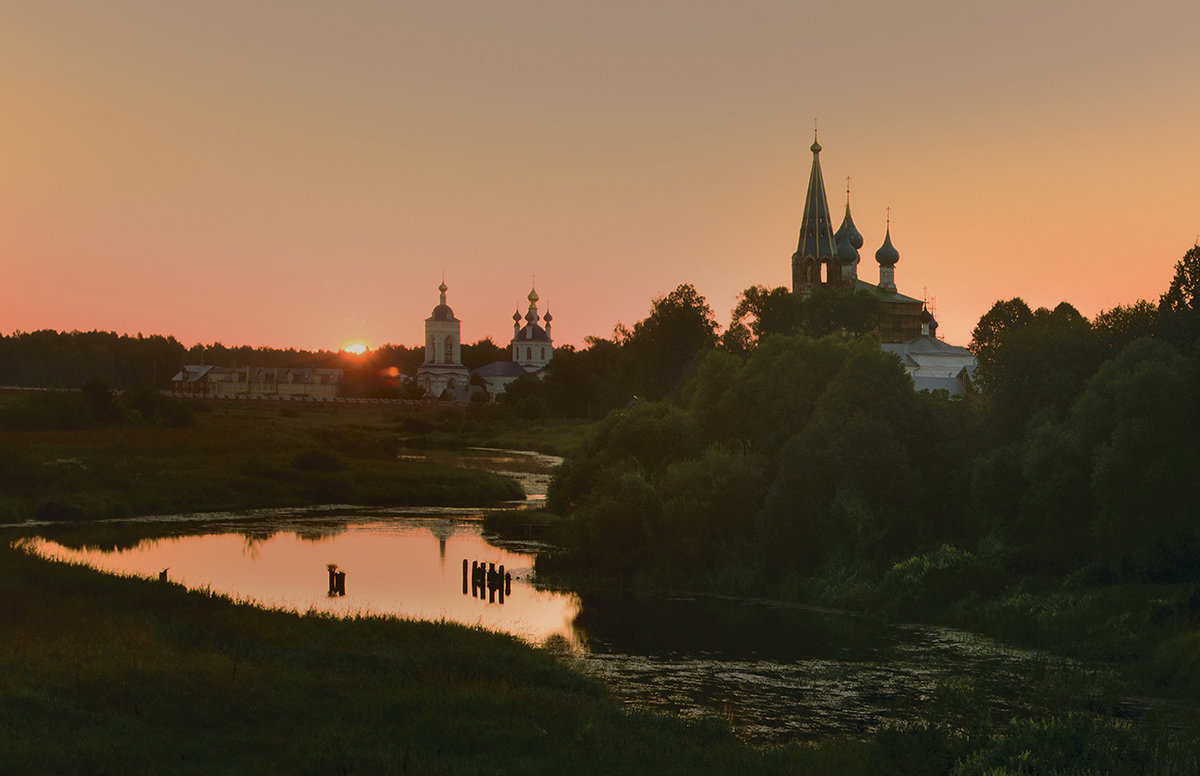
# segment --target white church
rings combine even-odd
[[[471,398],[472,393],[482,392],[491,403],[514,381],[527,373],[542,376],[553,355],[553,342],[551,332],[552,317],[549,311],[540,316],[537,307],[539,296],[534,288],[528,295],[529,307],[523,318],[518,309],[513,315],[513,336],[510,346],[511,360],[494,362],[473,371],[468,370],[461,362],[461,322],[446,302],[447,287],[444,281],[439,285],[440,301],[425,322],[425,362],[418,368],[417,383],[426,397],[465,402]]]

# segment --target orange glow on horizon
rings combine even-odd
[[[7,122],[0,150],[0,248],[6,278],[0,293],[0,333],[46,329],[170,335],[182,342],[319,350],[330,346],[329,333],[348,331],[366,341],[418,347],[443,278],[465,343],[506,340],[535,275],[541,310],[553,311],[555,343],[576,345],[646,317],[653,299],[691,282],[724,328],[743,289],[788,285],[810,168],[813,118],[819,118],[822,169],[834,218],[841,222],[846,176],[855,225],[864,239],[859,277],[874,283],[889,210],[899,292],[933,301],[941,336],[960,346],[996,300],[1020,296],[1034,308],[1068,301],[1086,316],[1140,299],[1157,300],[1200,229],[1193,188],[1200,169],[1195,143],[1194,30],[1200,22],[1200,3],[1174,0],[1136,8],[1129,4],[992,4],[985,13],[962,3],[755,4],[750,12],[726,3],[696,2],[682,15],[633,3],[516,5],[379,3],[352,15],[331,4],[300,0],[265,8],[233,3],[72,4],[69,15],[50,4],[10,3],[0,29],[0,102]],[[857,56],[845,58],[844,29],[853,29]],[[825,31],[796,46],[797,29]]]
[[[342,347],[343,352],[353,355],[358,355],[360,356],[366,353],[369,349],[367,345],[361,342],[358,342]]]

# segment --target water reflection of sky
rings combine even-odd
[[[898,627],[771,602],[699,597],[643,597],[593,591],[584,595],[541,591],[530,585],[532,554],[490,545],[481,535],[477,511],[443,509],[404,514],[389,510],[366,517],[326,511],[205,516],[205,522],[158,518],[125,522],[129,538],[109,524],[99,536],[81,529],[24,540],[27,547],[46,557],[85,564],[110,572],[154,578],[166,567],[171,581],[271,607],[338,614],[373,613],[436,621],[441,619],[513,634],[536,644],[551,639],[577,648],[570,660],[582,670],[605,681],[617,697],[630,705],[693,717],[718,717],[745,739],[767,744],[839,733],[864,734],[888,724],[906,724],[929,709],[942,683],[966,680],[979,689],[992,715],[1034,711],[1041,702],[1026,691],[1024,678],[1032,671],[1060,670],[1050,656],[1003,647],[967,633],[919,626]],[[503,605],[463,594],[462,559],[503,565],[514,579]],[[346,571],[346,596],[330,597],[327,565],[332,563]],[[1122,715],[1135,717],[1138,709],[1122,701]],[[167,538],[139,539],[155,532]]]
[[[577,595],[537,590],[530,583],[532,556],[492,546],[480,536],[478,522],[452,518],[397,518],[360,523],[296,523],[280,531],[278,526],[246,526],[244,533],[189,535],[144,540],[131,548],[105,551],[93,548],[76,549],[41,537],[29,539],[27,546],[42,556],[70,562],[78,562],[112,573],[156,578],[165,567],[170,580],[194,589],[202,588],[274,608],[339,614],[368,613],[437,621],[441,619],[513,634],[536,644],[558,635],[574,646],[580,645],[572,625],[580,606]],[[512,589],[502,605],[463,594],[462,560],[501,564],[512,577]],[[345,597],[328,596],[328,563],[346,572]]]

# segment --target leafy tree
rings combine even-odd
[[[1200,337],[1200,243],[1187,251],[1175,267],[1175,273],[1167,291],[1160,298],[1159,308],[1167,334],[1172,340],[1193,343]]]
[[[862,347],[883,356],[875,343],[854,343],[835,338],[813,339],[803,335],[768,337],[744,362],[727,353],[710,353],[698,365],[697,374],[684,391],[690,411],[703,429],[716,440],[740,443],[771,456],[808,421],[818,401],[852,352]]]
[[[971,340],[967,347],[978,359],[980,376],[985,382],[988,374],[994,367],[996,352],[1004,335],[1029,324],[1033,319],[1033,312],[1022,298],[1016,297],[1012,299],[997,301],[988,312],[981,317],[973,331]]]
[[[499,398],[499,403],[502,408],[510,411],[518,417],[527,419],[544,417],[549,413],[548,388],[541,378],[532,374],[527,374],[519,377],[514,381],[506,386],[504,391]]]
[[[509,360],[508,349],[500,347],[488,336],[472,344],[461,346],[461,362],[471,371],[496,361]]]
[[[734,310],[728,335],[727,348],[733,352],[745,352],[769,335],[784,335],[802,332],[814,337],[836,334],[862,335],[875,330],[880,322],[878,300],[868,292],[824,287],[818,288],[806,299],[782,287],[769,289],[763,286],[752,286],[742,293]]]
[[[1072,306],[1064,302],[1052,309],[1040,308],[1025,319],[1024,302],[1011,299],[1009,303],[998,303],[981,321],[972,342],[980,361],[977,373],[993,405],[993,420],[1003,439],[1011,439],[1033,418],[1047,414],[1052,418],[1061,417],[1082,391],[1085,381],[1093,374],[1102,359],[1099,343],[1088,321]],[[992,316],[1000,307],[1001,316]]]
[[[922,538],[919,520],[925,502],[922,498],[922,463],[915,458],[915,449],[928,449],[932,444],[914,441],[933,430],[921,423],[920,408],[911,382],[900,363],[868,342],[844,343],[844,362],[819,396],[810,419],[779,453],[777,478],[772,484],[760,519],[763,546],[780,562],[789,562],[811,573],[815,566],[835,558],[842,561],[886,558],[908,551]]]
[[[815,289],[803,303],[804,313],[804,330],[811,336],[818,337],[830,334],[841,333],[859,336],[873,331],[879,326],[880,318],[878,300],[868,292],[826,287],[821,286]]]
[[[1200,427],[1200,408],[1194,399],[1200,392],[1200,359],[1195,354],[1185,357],[1164,343],[1145,340],[1132,345],[1101,368],[1072,413],[1071,424],[1091,454],[1087,472],[1096,513],[1096,530],[1100,547],[1114,572],[1148,579],[1200,581],[1200,529],[1195,520],[1195,505],[1200,502],[1200,482],[1194,474],[1200,467],[1200,452],[1195,443],[1195,430]]]
[[[801,330],[805,323],[805,312],[802,298],[785,287],[777,287],[769,289],[759,284],[746,289],[740,296],[732,314],[730,330],[741,327],[749,332],[749,343],[753,344],[767,334],[790,334]]]
[[[1160,328],[1159,309],[1154,305],[1144,300],[1140,300],[1130,305],[1121,305],[1097,314],[1092,323],[1101,351],[1105,357],[1111,357],[1135,340],[1156,336]]]
[[[662,534],[669,547],[669,561],[683,574],[701,564],[706,567],[716,562],[729,562],[728,552],[749,535],[753,527],[753,517],[759,508],[765,491],[767,461],[760,456],[713,446],[697,458],[680,459],[668,465],[658,488],[662,505]]]
[[[626,390],[627,381],[622,368],[620,346],[613,340],[590,336],[585,338],[586,348],[580,351],[569,345],[556,348],[554,358],[546,367],[546,398],[553,413],[560,416],[592,419],[601,417],[612,408],[625,404],[633,393]]]
[[[682,284],[669,294],[653,301],[650,316],[636,324],[621,344],[623,354],[627,361],[633,389],[639,397],[655,400],[666,398],[681,382],[686,372],[698,355],[713,348],[716,343],[717,324],[705,299],[689,284]]]
[[[592,493],[599,475],[604,470],[630,470],[650,481],[656,481],[672,462],[697,457],[708,443],[699,428],[689,415],[667,403],[638,401],[627,408],[609,413],[585,445],[582,455],[569,459],[561,465],[549,489],[548,498],[550,509],[561,514],[569,514]]]

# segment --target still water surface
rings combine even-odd
[[[128,541],[97,541],[68,531],[29,536],[22,543],[38,554],[122,574],[156,578],[165,568],[169,580],[193,588],[206,588],[267,607],[348,615],[370,613],[477,625],[557,648],[583,671],[605,680],[625,703],[694,717],[714,716],[728,722],[742,738],[763,742],[870,731],[885,723],[907,721],[930,704],[938,683],[965,676],[983,685],[996,711],[1023,704],[1021,678],[1046,660],[1031,653],[1002,648],[984,639],[945,629],[885,626],[845,615],[755,601],[681,597],[661,599],[542,590],[531,583],[532,549],[495,546],[482,535],[478,510],[428,509],[345,514],[316,511],[262,511],[246,515],[215,515],[206,520],[141,521]],[[503,566],[512,579],[502,603],[486,590],[464,590],[463,560]],[[329,594],[329,563],[346,572],[345,596]]]

